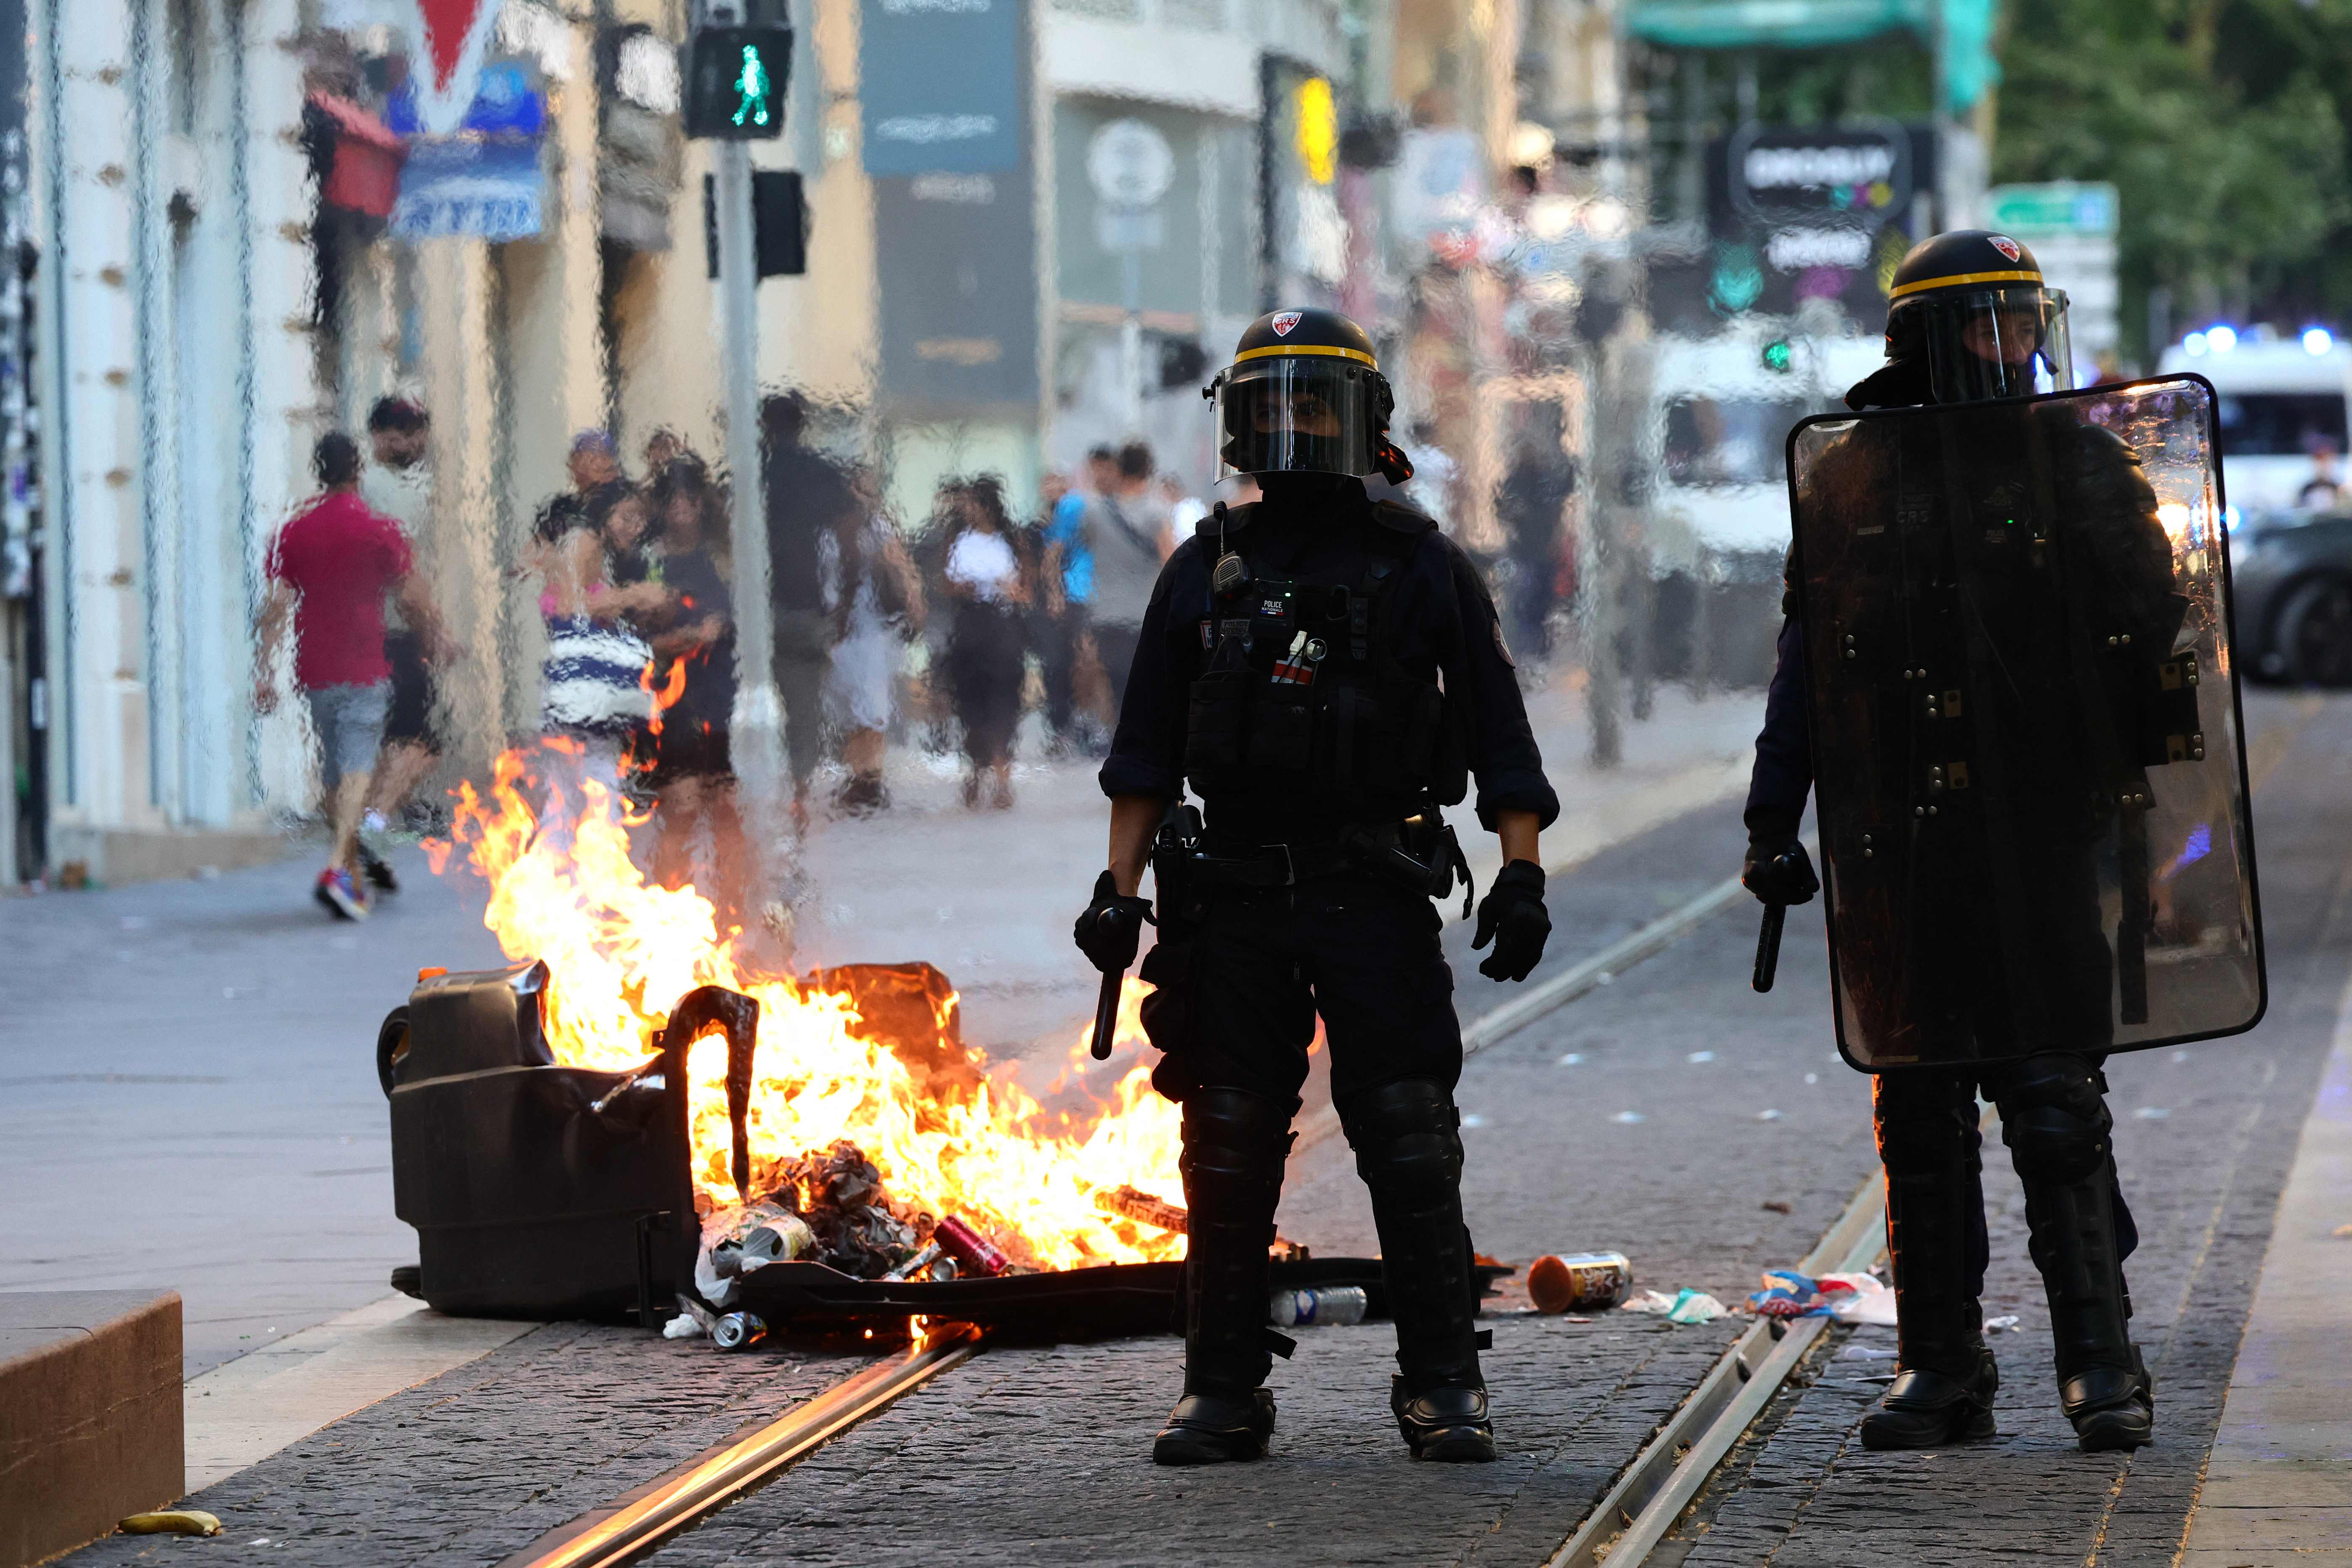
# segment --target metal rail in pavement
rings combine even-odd
[[[499,1568],[617,1568],[774,1479],[826,1443],[982,1351],[984,1336],[967,1326],[951,1325],[931,1331],[921,1343],[859,1372],[753,1434],[703,1458],[613,1510],[566,1525],[501,1563]],[[1723,1421],[1738,1417],[1721,1443],[1727,1449],[1809,1347],[1825,1320],[1806,1320],[1769,1349],[1751,1345],[1766,1330],[1761,1322],[1725,1355],[1673,1421],[1644,1448],[1563,1553],[1622,1510],[1628,1521],[1668,1500],[1678,1477],[1674,1461],[1685,1433],[1706,1424],[1710,1439]],[[1742,890],[1736,877],[1711,889],[1668,914],[1470,1023],[1464,1030],[1465,1054],[1475,1052],[1612,980],[1616,975],[1660,952],[1735,901]],[[1843,1258],[1855,1248],[1847,1233],[1874,1226],[1874,1188],[1866,1187],[1805,1262],[1808,1271],[1832,1267],[1823,1257]],[[1297,1142],[1304,1148],[1337,1128],[1336,1117],[1326,1111],[1327,1128],[1310,1121]],[[1552,1564],[1576,1568],[1600,1561],[1591,1554],[1555,1557]],[[1621,1545],[1609,1557],[1620,1568],[1640,1562]],[[1675,1501],[1664,1520],[1668,1525],[1684,1504]],[[1710,1458],[1693,1486],[1714,1468]],[[1595,1544],[1617,1531],[1600,1530]]]

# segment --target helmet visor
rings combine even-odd
[[[1373,374],[1339,356],[1285,356],[1239,363],[1220,376],[1214,386],[1221,478],[1236,473],[1316,472],[1360,477],[1372,471],[1370,397]]]
[[[1931,296],[1913,307],[1923,310],[1931,377],[1938,403],[1949,403],[2014,397],[2072,389],[2075,384],[2066,321],[2067,298],[2063,291],[2027,283]]]

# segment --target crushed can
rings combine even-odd
[[[982,1275],[992,1277],[1003,1273],[1010,1266],[1010,1259],[1002,1250],[964,1222],[953,1216],[947,1216],[938,1220],[933,1238],[965,1268]]]
[[[1526,1278],[1529,1295],[1538,1310],[1549,1314],[1613,1308],[1622,1302],[1630,1293],[1634,1279],[1630,1260],[1622,1251],[1600,1251],[1563,1255],[1546,1255],[1530,1265]]]
[[[768,1329],[764,1320],[756,1314],[745,1310],[729,1313],[718,1319],[710,1332],[713,1342],[722,1351],[735,1351],[748,1348],[764,1338]]]

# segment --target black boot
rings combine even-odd
[[[1887,1236],[1897,1309],[1897,1376],[1882,1401],[1860,1424],[1863,1447],[1875,1450],[1930,1447],[1996,1435],[1992,1404],[2000,1379],[1993,1355],[1982,1340],[1979,1290],[1983,1263],[1977,1235],[1983,1217],[1974,1091],[1960,1080],[1900,1081],[1883,1076],[1876,1083],[1874,1109],[1877,1135],[1887,1174]]]
[[[2063,1407],[2084,1451],[2134,1449],[2153,1440],[2153,1385],[2128,1330],[2129,1310],[2117,1226],[2117,1192],[2111,1142],[2112,1119],[2104,1100],[2105,1082],[2093,1061],[2075,1056],[2052,1055],[2027,1059],[2000,1104],[2004,1132],[2024,1188],[2032,1257],[2042,1277],[2052,1317],[2055,1367]]]
[[[1269,1254],[1295,1104],[1286,1108],[1244,1091],[1202,1088],[1183,1102],[1181,1163],[1189,1215],[1186,1266],[1186,1346],[1184,1394],[1153,1444],[1153,1458],[1162,1464],[1188,1466],[1262,1457],[1276,1422],[1274,1396],[1262,1386],[1271,1364],[1268,1327]]]
[[[1399,1373],[1392,1382],[1391,1404],[1404,1439],[1415,1458],[1445,1461],[1491,1461],[1497,1454],[1477,1356],[1476,1288],[1459,1193],[1462,1161],[1458,1112],[1444,1087],[1426,1079],[1405,1079],[1352,1097],[1341,1114],[1360,1170],[1370,1192],[1390,1310],[1397,1330]]]

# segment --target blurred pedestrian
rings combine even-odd
[[[992,475],[953,483],[942,490],[953,528],[946,552],[944,579],[953,604],[946,669],[970,766],[962,794],[967,807],[980,805],[984,777],[993,809],[1012,806],[1011,751],[1019,718],[1025,664],[1019,611],[1026,597],[1000,480]]]
[[[621,758],[652,718],[646,676],[652,649],[630,617],[659,611],[667,597],[659,584],[645,581],[616,584],[614,576],[614,540],[625,556],[646,531],[646,499],[624,483],[598,485],[592,509],[578,510],[557,536],[545,542],[541,606],[547,631],[547,649],[542,668],[541,719],[544,733],[579,742],[587,776],[616,789]]]
[[[1169,530],[1178,542],[1191,534],[1198,524],[1211,514],[1210,503],[1195,495],[1174,473],[1161,475],[1159,487],[1159,499],[1167,514]]]
[[[590,513],[605,506],[628,484],[620,468],[617,445],[609,432],[590,427],[574,435],[566,463],[572,489],[555,495],[543,503],[534,523],[534,543],[541,548],[552,545],[572,529],[590,523]]]
[[[1576,490],[1576,470],[1561,442],[1561,418],[1558,404],[1530,405],[1528,425],[1496,496],[1496,514],[1507,538],[1507,553],[1514,570],[1507,595],[1510,643],[1530,660],[1547,659],[1552,648],[1550,617],[1559,599],[1559,581],[1563,563],[1564,508]]]
[[[258,619],[254,697],[257,712],[274,712],[278,700],[275,679],[278,650],[289,623],[294,632],[294,681],[307,702],[320,747],[322,790],[332,833],[331,858],[313,889],[318,900],[341,919],[362,920],[370,912],[359,853],[360,824],[390,700],[392,673],[384,650],[386,595],[394,595],[432,658],[444,659],[454,652],[397,523],[372,510],[358,494],[362,467],[359,446],[344,432],[329,432],[316,445],[312,466],[324,490],[286,524],[271,546],[266,568],[270,585]]]
[[[401,818],[413,793],[438,762],[443,746],[434,721],[436,692],[420,635],[407,624],[395,603],[386,606],[385,658],[390,668],[391,693],[383,737],[362,818],[360,854],[368,880],[383,891],[397,891],[396,875],[373,847],[369,838]],[[362,474],[359,494],[372,510],[397,523],[414,556],[426,534],[434,483],[428,459],[429,421],[424,408],[404,397],[384,396],[373,405],[367,422],[373,459]]]
[[[2335,442],[2325,435],[2307,437],[2305,445],[2313,464],[2312,475],[2298,490],[2296,507],[2320,510],[2333,510],[2338,502],[2342,488],[2342,479],[2337,464],[2338,452]]]
[[[1088,542],[1094,521],[1091,514],[1118,481],[1117,454],[1106,445],[1089,450],[1077,483],[1052,500],[1045,532],[1042,566],[1045,594],[1043,626],[1039,644],[1052,747],[1060,754],[1087,748],[1087,738],[1077,728],[1087,669],[1097,659],[1089,623],[1094,585],[1094,557]]]
[[[698,459],[683,437],[672,426],[656,426],[647,437],[643,450],[644,470],[647,485],[657,484],[672,462],[684,458]]]
[[[856,510],[855,499],[840,470],[827,458],[804,447],[809,405],[796,391],[770,396],[762,404],[764,507],[773,613],[772,677],[782,707],[786,758],[793,786],[792,810],[796,828],[806,827],[806,784],[825,753],[824,692],[835,627],[827,609],[821,541],[835,537]]]
[[[833,802],[845,816],[866,816],[886,811],[891,803],[883,770],[889,730],[895,716],[898,676],[905,640],[922,629],[926,606],[920,578],[881,500],[872,470],[859,467],[847,476],[855,504],[836,526],[832,578],[836,635],[825,679],[827,717],[841,737],[841,753],[849,774]]]
[[[667,596],[651,645],[656,662],[656,689],[664,703],[656,716],[651,766],[645,777],[657,802],[652,875],[664,887],[699,886],[725,922],[743,918],[748,860],[731,760],[730,716],[737,690],[735,620],[729,575],[711,551],[710,541],[724,537],[724,508],[704,465],[693,457],[673,458],[656,479],[652,500],[660,534],[657,579]],[[695,876],[695,843],[706,827],[710,837],[709,876]]]
[[[1094,579],[1090,615],[1094,637],[1114,708],[1123,700],[1127,679],[1140,637],[1143,619],[1162,564],[1174,548],[1165,505],[1152,491],[1153,456],[1148,444],[1138,441],[1120,448],[1117,460],[1117,478],[1092,513],[1087,545],[1093,559]]]

